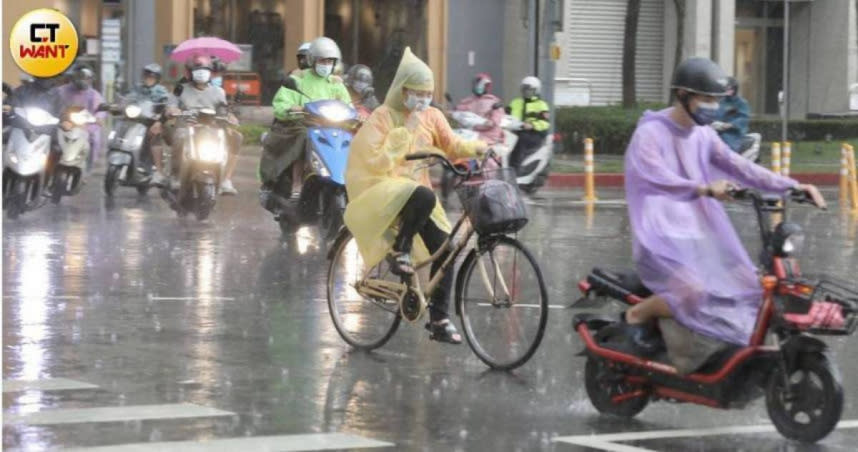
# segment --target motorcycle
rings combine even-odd
[[[156,104],[149,100],[139,102],[130,101],[124,108],[118,105],[106,105],[102,108],[118,118],[108,136],[107,161],[108,165],[104,181],[104,190],[107,197],[112,197],[118,185],[134,187],[141,196],[147,195],[149,189],[153,164],[151,156],[149,128],[160,120],[164,104]]]
[[[161,188],[161,195],[180,218],[191,212],[201,221],[207,219],[214,208],[228,156],[226,129],[234,126],[227,115],[218,115],[214,109],[205,108],[195,111],[186,111],[174,116],[188,125],[188,131],[179,166],[171,173],[177,173],[178,184],[171,182]],[[171,158],[164,158],[168,163],[175,160]]]
[[[52,143],[55,136],[59,119],[40,108],[28,107],[4,111],[3,130],[3,207],[10,219],[14,219],[24,212],[34,209],[42,205],[42,194],[47,181],[46,169]]]
[[[518,175],[516,181],[524,193],[533,194],[546,183],[550,169],[550,165],[553,155],[553,137],[547,137],[539,148],[524,150],[526,155],[522,156],[516,170]],[[493,149],[501,160],[501,165],[506,168],[510,166],[510,156],[519,138],[517,132],[523,130],[524,122],[510,115],[504,115],[500,125],[504,133],[504,142],[494,144]],[[485,123],[486,119],[476,113],[465,111],[454,111],[449,114],[461,127],[453,130],[461,137],[467,139],[479,139],[479,134],[474,128]]]
[[[718,408],[741,408],[764,395],[768,413],[777,430],[785,437],[804,442],[816,442],[831,432],[840,419],[843,407],[843,393],[839,371],[829,356],[827,345],[811,335],[851,335],[858,324],[858,292],[847,283],[824,277],[813,279],[802,276],[796,256],[805,236],[798,224],[783,222],[772,228],[772,215],[785,215],[787,200],[777,196],[765,196],[755,191],[744,189],[731,192],[733,199],[751,201],[756,212],[763,244],[760,259],[764,296],[750,344],[746,346],[730,346],[710,356],[703,366],[687,375],[679,374],[664,352],[647,356],[629,347],[623,329],[616,319],[594,314],[579,314],[574,317],[573,326],[585,344],[585,387],[591,402],[602,413],[631,418],[643,410],[650,401],[684,402]],[[586,299],[607,298],[633,305],[652,294],[634,273],[614,272],[596,268],[578,285]],[[789,198],[798,203],[813,203],[804,192],[791,191]]]
[[[355,110],[339,100],[319,100],[305,104],[303,114],[309,140],[304,159],[305,166],[303,182],[296,209],[292,194],[291,180],[286,174],[290,169],[285,170],[282,180],[290,180],[289,184],[277,183],[273,191],[264,191],[260,197],[262,205],[275,214],[275,218],[284,234],[291,233],[302,225],[319,222],[320,229],[330,238],[334,237],[343,224],[343,216],[347,201],[345,186],[345,171],[354,130],[359,126],[358,114]]]
[[[73,196],[80,192],[83,185],[84,170],[89,155],[92,151],[87,126],[96,122],[96,118],[87,110],[82,107],[69,107],[63,115],[65,119],[57,131],[57,141],[60,152],[58,160],[50,177],[50,183],[51,199],[54,204],[58,204],[63,196]],[[67,123],[71,125],[66,127],[62,124]]]
[[[757,163],[760,161],[760,146],[762,138],[761,134],[757,133],[749,133],[744,135],[738,149],[734,151],[738,153],[744,158]],[[715,121],[710,126],[720,134],[728,129],[732,126],[728,123],[720,121]]]

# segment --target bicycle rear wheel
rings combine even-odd
[[[503,235],[486,239],[487,243],[480,249],[472,249],[464,261],[457,277],[456,300],[461,317],[464,334],[471,348],[480,359],[492,368],[506,370],[517,368],[527,362],[537,349],[542,339],[547,321],[548,305],[547,291],[540,269],[530,252],[517,240]]]
[[[343,230],[336,241],[329,265],[327,295],[330,316],[337,331],[347,343],[358,349],[371,350],[382,346],[390,339],[397,329],[401,321],[398,300],[373,298],[369,299],[359,294],[355,286],[367,276],[372,278],[399,283],[398,279],[390,273],[385,261],[371,268],[367,268],[358,250],[357,243],[348,231]]]

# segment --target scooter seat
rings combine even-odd
[[[636,295],[637,297],[644,298],[651,296],[652,292],[644,285],[636,273],[628,271],[611,271],[595,267],[587,279],[593,288],[607,295],[623,299],[630,294]]]

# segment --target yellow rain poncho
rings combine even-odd
[[[403,88],[421,91],[434,91],[434,77],[429,67],[406,48],[396,74],[383,105],[376,109],[354,137],[346,171],[346,187],[349,199],[344,218],[345,223],[355,238],[366,265],[370,267],[380,262],[392,247],[396,236],[397,218],[409,198],[420,184],[432,188],[425,161],[404,161],[406,154],[418,152],[441,152],[452,158],[474,157],[483,144],[479,141],[463,140],[454,134],[442,112],[432,106],[421,112],[410,112],[404,107]],[[449,233],[451,228],[440,202],[436,203],[430,219],[442,230]],[[419,261],[429,256],[418,235],[415,239],[415,256]]]

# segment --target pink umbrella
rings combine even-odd
[[[236,45],[228,41],[214,37],[201,37],[187,40],[178,45],[172,52],[170,58],[175,61],[182,62],[196,55],[214,56],[220,58],[223,62],[228,63],[240,59],[242,52]]]

